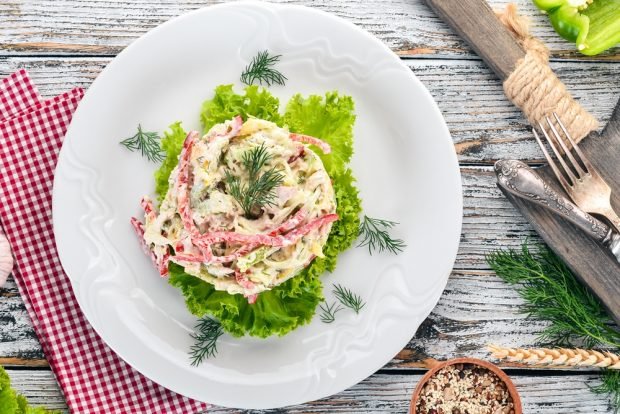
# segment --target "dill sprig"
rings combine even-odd
[[[394,254],[401,252],[407,246],[402,239],[393,239],[387,231],[399,223],[396,222],[380,219],[371,218],[367,216],[364,216],[360,224],[359,231],[359,236],[363,238],[357,247],[368,246],[369,253],[372,255],[374,250],[378,250],[380,253],[386,250]]]
[[[274,204],[276,197],[275,188],[282,184],[284,176],[280,171],[273,167],[260,174],[261,169],[271,160],[272,156],[266,150],[262,143],[260,146],[253,148],[242,155],[242,163],[249,175],[249,179],[247,184],[241,182],[241,178],[233,175],[228,171],[225,172],[225,181],[228,187],[228,192],[239,204],[243,210],[246,217],[253,217],[257,215],[257,211],[263,206]]]
[[[275,204],[276,195],[274,190],[283,182],[283,175],[274,168],[273,168],[260,175],[255,181],[251,181],[247,184],[243,184],[240,178],[232,175],[229,171],[225,171],[225,180],[228,185],[228,193],[233,196],[242,208],[246,217],[252,217],[257,214],[256,210],[263,206]]]
[[[203,317],[198,322],[195,328],[197,331],[190,335],[195,341],[195,342],[190,349],[191,358],[193,366],[197,366],[204,361],[204,359],[212,357],[217,353],[217,341],[224,332],[220,322],[208,317]]]
[[[590,293],[588,289],[578,282],[568,267],[547,246],[539,246],[533,254],[525,243],[520,250],[501,250],[490,253],[487,257],[487,262],[500,278],[512,285],[516,285],[516,290],[526,303],[523,311],[533,317],[550,321],[550,325],[546,327],[540,335],[539,340],[545,344],[564,346],[574,346],[574,341],[580,341],[587,347],[602,345],[620,347],[620,333],[611,324],[609,317],[600,302]]]
[[[331,323],[335,321],[335,317],[336,313],[343,309],[341,306],[337,305],[337,302],[333,302],[331,305],[326,302],[322,302],[320,306],[322,312],[320,316],[321,321],[325,323]]]
[[[156,132],[147,132],[143,131],[140,124],[138,124],[137,134],[122,141],[119,143],[131,151],[139,150],[142,156],[145,156],[150,162],[160,162],[164,160],[165,156],[161,149],[160,142],[160,138]]]
[[[501,250],[493,252],[487,256],[487,261],[500,278],[512,285],[517,285],[516,290],[525,302],[524,312],[533,317],[546,320],[550,323],[539,336],[539,340],[546,344],[574,347],[573,343],[578,341],[590,348],[597,345],[620,348],[620,333],[614,326],[600,302],[582,285],[578,281],[562,260],[546,246],[538,246],[533,254],[525,242],[520,250]],[[620,371],[603,370],[600,385],[592,388],[593,392],[600,394],[608,394],[612,405],[617,413],[620,407]]]
[[[336,297],[340,302],[343,305],[353,310],[357,313],[365,306],[365,304],[360,296],[354,293],[350,289],[346,288],[339,284],[334,284],[333,287],[334,287],[333,292]]]
[[[241,82],[247,85],[252,85],[257,80],[260,84],[265,83],[268,87],[273,84],[284,85],[287,78],[282,73],[272,67],[280,60],[281,55],[270,56],[266,50],[257,54],[243,72],[241,76]]]
[[[620,371],[616,370],[605,369],[602,373],[601,378],[601,384],[597,386],[589,388],[595,393],[598,394],[604,394],[609,396],[611,403],[614,408],[614,413],[618,413],[620,409]]]
[[[262,142],[261,145],[250,150],[245,152],[242,156],[242,163],[247,170],[251,181],[256,179],[260,171],[272,158],[272,154],[268,153],[266,148]]]

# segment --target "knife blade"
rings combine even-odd
[[[523,162],[516,160],[500,160],[495,163],[495,170],[498,181],[498,186],[517,197],[537,204],[551,211],[574,224],[591,237],[609,249],[620,263],[620,234],[614,231],[611,227],[580,209],[566,198],[554,190],[531,168]]]

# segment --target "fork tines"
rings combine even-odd
[[[570,146],[569,148],[553,123],[552,119],[547,116],[544,118],[549,128],[545,128],[542,122],[539,122],[539,126],[546,140],[562,167],[563,174],[557,164],[550,155],[536,130],[532,130],[535,137],[546,159],[563,186],[574,185],[579,180],[592,171],[592,166],[572,138],[556,113],[554,111],[553,115]],[[575,155],[571,152],[570,148],[575,149]],[[564,158],[563,154],[567,155]]]

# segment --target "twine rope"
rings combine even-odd
[[[500,20],[515,36],[526,52],[526,56],[518,62],[514,70],[503,83],[504,92],[509,99],[523,111],[532,125],[538,127],[540,121],[546,128],[545,116],[550,116],[555,111],[575,142],[579,142],[590,132],[598,128],[598,121],[573,98],[549,66],[549,51],[543,43],[529,34],[528,21],[517,13],[516,4],[508,4],[505,11],[495,12]],[[566,144],[570,148],[570,143],[565,139]]]

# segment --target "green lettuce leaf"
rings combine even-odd
[[[333,224],[327,241],[323,251],[326,258],[314,260],[324,260],[326,263],[326,270],[331,272],[335,269],[338,255],[349,248],[358,237],[360,222],[360,214],[362,210],[361,200],[359,197],[359,192],[355,185],[355,179],[352,174],[349,168],[331,175],[337,203],[337,207],[336,212],[340,218]]]
[[[25,414],[28,412],[29,406],[27,401],[25,397],[21,395],[17,395],[17,399],[18,409],[15,414]]]
[[[178,163],[178,159],[180,154],[187,134],[183,129],[180,122],[175,122],[169,126],[169,130],[165,131],[161,143],[162,150],[165,152],[166,156],[162,164],[159,169],[155,171],[156,192],[158,196],[158,201],[160,202],[164,199],[169,187],[168,179],[172,171]]]
[[[10,386],[10,379],[8,375],[4,369],[0,365],[0,414],[11,414],[16,413],[18,409],[17,396],[14,390]]]
[[[337,202],[337,212],[339,219],[334,223],[323,251],[325,257],[315,258],[311,264],[298,275],[269,291],[259,294],[256,303],[249,305],[243,295],[232,295],[215,289],[211,284],[184,272],[182,267],[171,262],[169,283],[180,289],[184,296],[189,311],[198,317],[209,315],[218,319],[225,331],[234,336],[250,335],[263,338],[274,335],[282,336],[301,325],[310,322],[318,304],[323,298],[320,277],[325,271],[334,271],[339,254],[350,247],[357,237],[360,222],[361,202],[352,172],[347,166],[353,152],[352,129],[355,118],[352,98],[329,92],[324,96],[312,95],[307,98],[296,95],[291,99],[283,117],[278,113],[279,101],[265,89],[254,86],[246,87],[243,96],[234,92],[231,85],[223,85],[216,88],[214,99],[204,102],[201,119],[206,130],[240,113],[245,120],[249,116],[270,120],[282,126],[286,123],[293,131],[318,137],[329,143],[333,152],[327,156],[318,150],[332,179]],[[185,133],[174,135],[179,142],[171,148],[181,148]],[[162,182],[161,196],[167,191],[169,171]],[[171,153],[164,147],[170,159],[178,159],[178,153]]]
[[[337,171],[342,171],[350,161],[353,151],[353,125],[355,121],[354,108],[354,102],[350,96],[341,96],[336,92],[327,92],[324,97],[319,95],[311,95],[305,98],[298,94],[292,97],[287,105],[283,120],[291,132],[304,134],[319,138],[329,144],[333,151],[329,154],[323,154],[319,148],[313,148],[320,156],[328,173],[331,175]]]
[[[201,317],[207,314],[217,318],[221,323],[225,331],[235,336],[242,336],[246,334],[263,338],[273,335],[282,336],[301,325],[309,323],[315,312],[316,307],[323,297],[320,276],[326,271],[334,271],[338,254],[349,248],[357,237],[361,210],[361,204],[351,171],[348,169],[334,178],[334,187],[338,204],[337,211],[340,219],[334,223],[326,244],[323,249],[325,258],[317,258],[298,275],[271,290],[259,294],[256,303],[249,305],[246,298],[241,295],[231,295],[225,292],[215,290],[212,284],[184,272],[182,267],[171,262],[170,269],[169,283],[182,291],[188,308],[192,314]]]
[[[170,268],[169,284],[180,289],[185,297],[187,306],[191,313],[199,317],[208,314],[218,319],[225,331],[235,336],[249,335],[263,338],[273,335],[284,335],[297,327],[310,321],[318,304],[322,299],[321,283],[317,274],[309,274],[304,277],[297,276],[271,290],[259,294],[255,304],[249,305],[247,299],[240,295],[231,295],[226,292],[215,290],[212,284],[185,273],[182,267],[171,263]]]
[[[55,410],[49,410],[44,407],[40,406],[38,406],[34,407],[29,405],[25,407],[25,411],[16,413],[17,414],[60,414],[60,412]]]
[[[215,88],[215,94],[213,98],[204,102],[201,113],[201,120],[205,133],[214,125],[229,120],[237,115],[241,115],[244,121],[250,116],[270,121],[279,124],[281,117],[279,113],[279,99],[271,94],[269,91],[256,85],[248,86],[244,89],[244,95],[237,94],[233,90],[233,85],[220,85]]]
[[[40,406],[36,407],[33,407],[29,405],[25,397],[15,391],[10,385],[10,378],[2,366],[0,366],[0,414],[59,414],[59,412],[54,410],[52,411]]]

